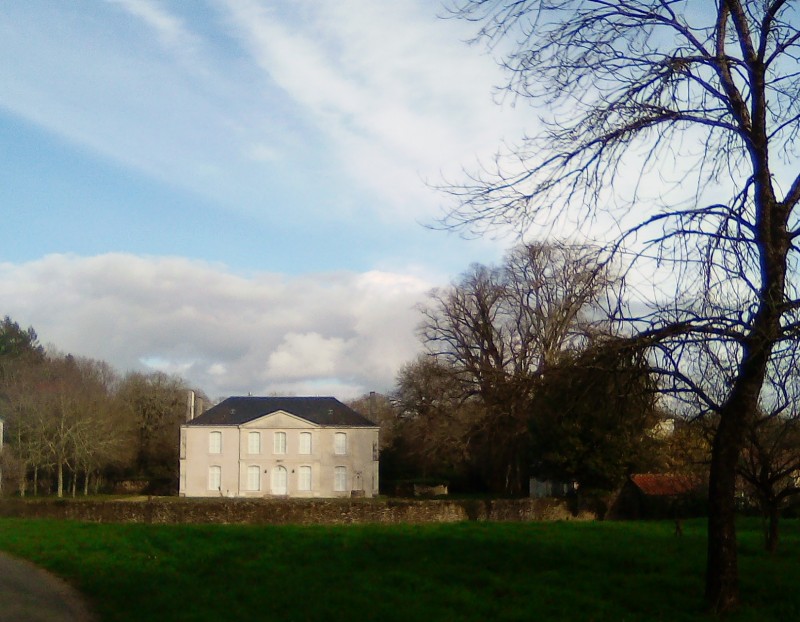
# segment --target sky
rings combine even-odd
[[[446,199],[434,186],[491,157],[503,140],[513,142],[535,121],[531,109],[498,103],[493,87],[503,80],[498,64],[482,47],[466,45],[475,25],[442,17],[443,7],[429,0],[91,0],[9,0],[0,6],[0,261],[0,313],[36,330],[41,341],[61,351],[106,361],[120,371],[160,371],[177,374],[213,399],[242,394],[332,395],[341,399],[391,390],[399,369],[421,350],[415,331],[427,292],[454,279],[473,262],[497,263],[511,242],[507,239],[467,239],[432,228]]]

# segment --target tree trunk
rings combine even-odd
[[[759,398],[766,373],[767,366],[778,330],[779,314],[775,312],[777,305],[762,304],[753,324],[748,341],[744,344],[738,376],[725,403],[719,412],[720,420],[713,440],[709,479],[708,552],[706,578],[706,599],[716,613],[727,613],[735,610],[739,603],[739,589],[735,519],[736,513],[736,483],[737,465],[744,443],[744,434],[749,419],[757,415]]]
[[[38,479],[39,467],[35,465],[33,475],[33,492],[34,496],[38,496],[38,490],[39,484]]]
[[[20,497],[26,497],[27,479],[27,465],[22,464],[20,471],[19,483],[18,485]]]
[[[722,434],[723,425],[727,428],[731,427],[723,416],[713,444],[709,484],[709,504],[706,585],[706,598],[712,609],[717,612],[731,611],[737,608],[739,601],[738,568],[736,541],[735,514],[735,468],[739,450],[732,433]]]
[[[768,520],[767,527],[765,531],[765,549],[770,553],[775,553],[777,550],[779,542],[779,519],[780,513],[778,503],[770,503],[768,509]]]
[[[64,483],[63,464],[61,461],[58,461],[57,468],[57,498],[63,498]]]

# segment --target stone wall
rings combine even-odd
[[[586,513],[575,516],[563,499],[436,500],[376,499],[195,499],[171,497],[113,500],[46,500],[0,499],[0,516],[7,517],[68,519],[95,522],[121,522],[170,524],[193,523],[246,524],[297,524],[422,523],[473,521],[593,520],[593,515]]]

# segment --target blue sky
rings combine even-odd
[[[417,352],[415,306],[431,287],[444,284],[474,261],[497,262],[509,240],[467,240],[422,226],[434,222],[444,198],[424,182],[457,177],[462,167],[491,156],[502,139],[513,141],[534,122],[531,110],[496,105],[491,87],[502,79],[496,64],[482,49],[465,45],[471,25],[437,18],[441,6],[424,0],[276,0],[124,0],[63,2],[14,0],[0,8],[0,198],[6,215],[0,233],[0,293],[7,313],[63,350],[109,361],[119,369],[158,369],[181,374],[214,398],[242,392],[353,395],[373,389],[388,390],[399,366]]]

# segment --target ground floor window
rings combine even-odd
[[[208,486],[210,490],[219,491],[221,490],[221,466],[209,466],[209,476],[208,478],[209,486]]]
[[[310,466],[300,466],[298,470],[298,489],[301,491],[311,491],[311,478],[312,472]]]
[[[247,489],[250,491],[259,491],[261,487],[260,478],[260,466],[248,466],[247,473]]]
[[[347,490],[347,468],[343,466],[336,466],[334,473],[334,491],[340,492]]]

